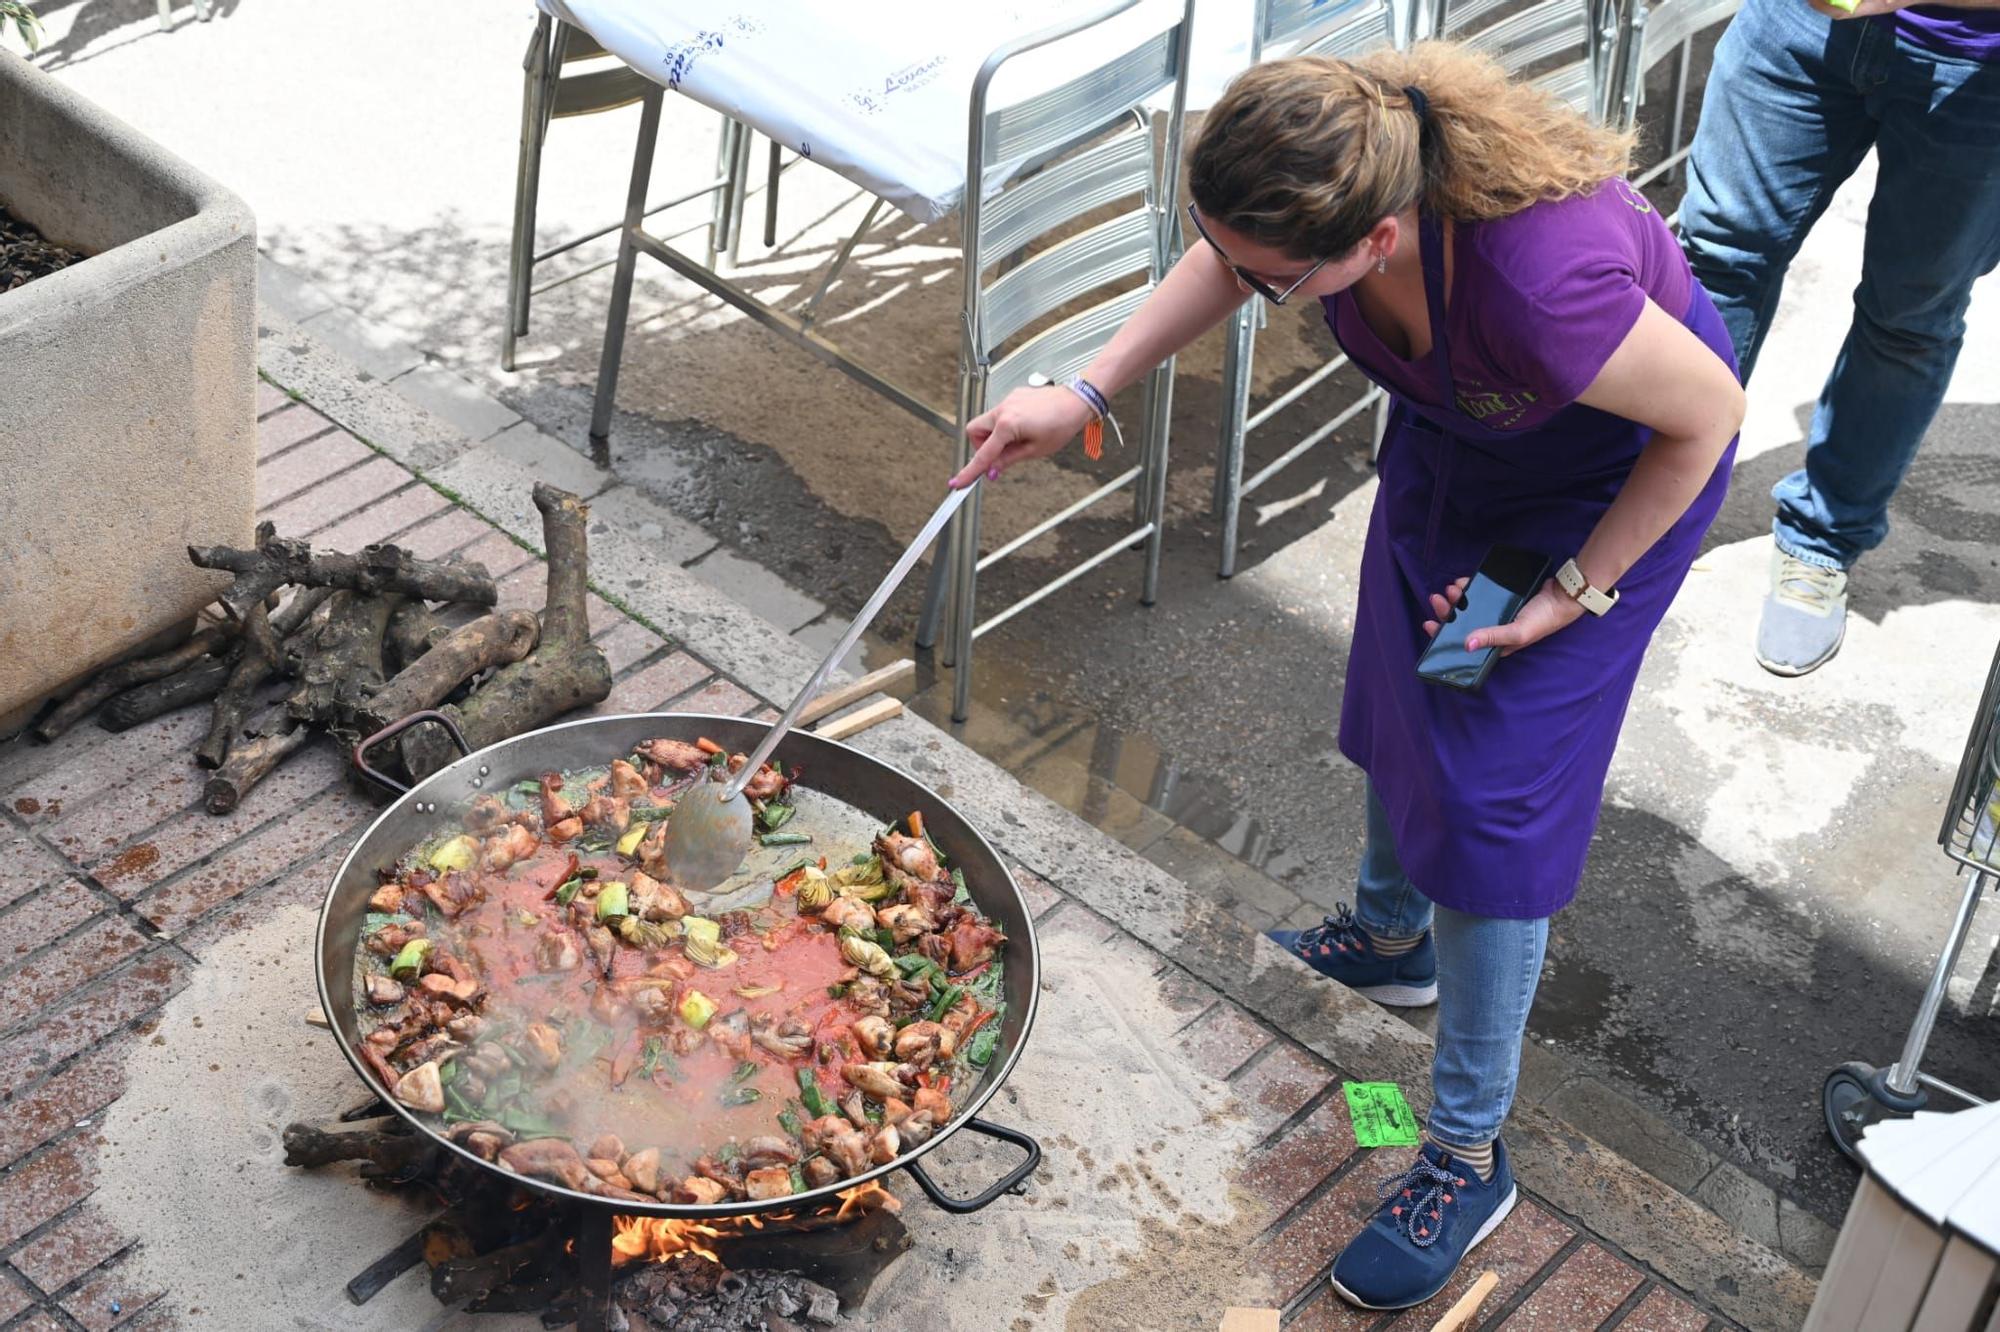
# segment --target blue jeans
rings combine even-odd
[[[1748,381],[1792,257],[1837,190],[1873,146],[1880,168],[1863,241],[1863,263],[1850,330],[1824,386],[1807,433],[1805,467],[1777,483],[1774,534],[1781,549],[1812,564],[1845,568],[1887,535],[1887,508],[1941,402],[1960,349],[1972,284],[2000,262],[2000,67],[1940,56],[1900,40],[1889,20],[1830,20],[1801,0],[1748,0],[1720,41],[1706,87],[1681,214],[1682,239],[1696,275],[1713,297],[1734,339],[1742,378]]]
[[[1540,978],[1550,920],[1482,917],[1436,906],[1409,882],[1398,860],[1386,813],[1370,783],[1367,793],[1366,839],[1361,860],[1355,917],[1366,931],[1385,938],[1408,938],[1432,929],[1438,956],[1439,1005],[1429,1130],[1442,1143],[1476,1147],[1497,1137],[1513,1100],[1526,1021]]]

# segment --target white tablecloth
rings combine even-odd
[[[965,188],[971,85],[985,58],[998,46],[1077,14],[1089,0],[1007,0],[989,7],[961,0],[773,0],[725,5],[687,0],[537,0],[544,10],[579,27],[632,67],[852,180],[920,221],[935,221],[955,211]],[[991,106],[1006,106],[1097,68],[1180,20],[1184,9],[1176,0],[1148,0],[1103,24],[1009,62],[995,77]],[[1197,15],[1190,103],[1203,106],[1248,58],[1248,0],[1207,0]],[[1016,164],[1000,163],[988,173],[988,189],[1005,178]]]

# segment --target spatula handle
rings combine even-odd
[[[815,698],[837,663],[847,654],[912,569],[920,557],[981,481],[976,481],[972,486],[951,490],[824,659],[819,664],[782,716],[773,724],[741,770],[721,789],[720,800],[727,801],[736,797],[775,750],[811,699]]]

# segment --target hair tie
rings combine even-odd
[[[1422,91],[1414,85],[1405,85],[1402,90],[1419,119],[1421,125],[1427,121],[1429,112],[1428,99]]]

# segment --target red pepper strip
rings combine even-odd
[[[947,1075],[937,1079],[933,1085],[933,1089],[941,1093],[948,1093],[951,1081],[951,1077]]]
[[[697,748],[703,752],[712,756],[724,752],[723,747],[710,739],[701,736],[695,743]]]
[[[964,984],[976,978],[991,967],[991,959],[983,962],[961,974],[956,979],[956,983]]]
[[[969,1026],[958,1040],[957,1044],[962,1045],[967,1042],[980,1026],[993,1016],[997,1010],[988,1009],[981,1012]]]
[[[580,858],[574,851],[568,855],[568,864],[563,873],[557,877],[545,893],[542,900],[547,901],[553,900],[563,884],[578,876],[581,866]]]

